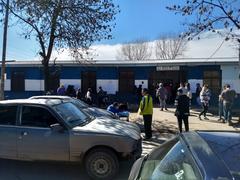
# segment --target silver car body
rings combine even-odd
[[[67,161],[78,162],[82,160],[87,152],[92,149],[99,146],[108,147],[118,154],[119,157],[135,156],[139,157],[142,153],[140,130],[135,124],[114,119],[106,118],[96,118],[91,120],[83,125],[72,127],[68,126],[58,113],[52,107],[52,105],[58,103],[56,100],[30,99],[26,99],[22,100],[16,100],[0,101],[0,107],[17,106],[16,125],[0,125],[0,158],[23,160],[33,160],[56,161]],[[48,110],[57,120],[62,127],[62,130],[55,130],[50,127],[32,127],[21,125],[22,110],[23,106],[30,106],[42,108]]]

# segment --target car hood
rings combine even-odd
[[[109,134],[119,136],[125,136],[132,138],[136,140],[140,139],[140,130],[138,126],[132,123],[120,120],[115,119],[103,118],[97,118],[95,119],[89,123],[83,126],[78,126],[74,128],[73,127],[73,131],[78,132],[87,132],[105,134]]]
[[[116,119],[118,117],[116,116],[112,113],[106,110],[94,107],[91,107],[83,109],[88,113],[96,117],[103,117],[112,118]]]

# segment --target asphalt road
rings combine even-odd
[[[84,167],[79,164],[60,163],[56,162],[28,162],[9,160],[4,159],[0,159],[0,180],[89,180],[87,173],[85,172]],[[160,134],[154,133],[152,141],[143,141],[143,151],[142,155],[145,155],[155,147],[164,142],[167,138]],[[120,161],[120,170],[118,174],[114,180],[127,180],[132,166],[134,162],[135,161],[131,160],[127,161]]]
[[[54,163],[42,162],[26,162],[9,160],[5,160],[1,159],[0,162],[0,179],[3,180],[87,180],[89,179],[84,169],[81,165],[77,164]],[[116,180],[125,180],[127,179],[133,162],[129,161],[125,161],[120,163],[120,171],[117,177],[116,176]]]

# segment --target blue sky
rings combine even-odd
[[[140,38],[144,38],[150,40],[156,39],[159,35],[173,32],[178,33],[184,30],[182,25],[184,18],[179,15],[175,15],[174,13],[167,10],[165,6],[176,3],[178,1],[170,0],[115,0],[116,4],[119,4],[121,11],[117,16],[116,23],[116,27],[113,32],[114,39],[103,43],[108,43],[112,44],[128,42]]]
[[[128,42],[139,38],[143,38],[147,40],[152,40],[156,39],[159,35],[173,32],[178,33],[184,30],[181,24],[184,20],[180,15],[176,15],[172,12],[169,12],[166,8],[167,5],[174,4],[175,0],[114,0],[114,2],[120,6],[121,12],[117,15],[116,20],[116,27],[113,31],[113,39],[99,42],[96,44],[116,44]],[[21,29],[20,27],[10,27],[8,34],[8,40],[7,59],[14,59],[27,60],[36,59],[36,53],[38,49],[38,45],[34,39],[30,40],[25,40],[19,36]],[[0,34],[0,47],[2,47],[2,31],[3,27],[1,25]]]

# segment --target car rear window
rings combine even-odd
[[[231,173],[235,178],[236,179],[240,179],[240,162],[239,164],[240,158],[240,134],[238,133],[231,133],[217,132],[213,134],[209,133],[200,133],[200,134],[207,142],[211,148],[218,156],[220,158],[224,161]]]
[[[16,118],[17,106],[0,106],[0,125],[16,125]]]

